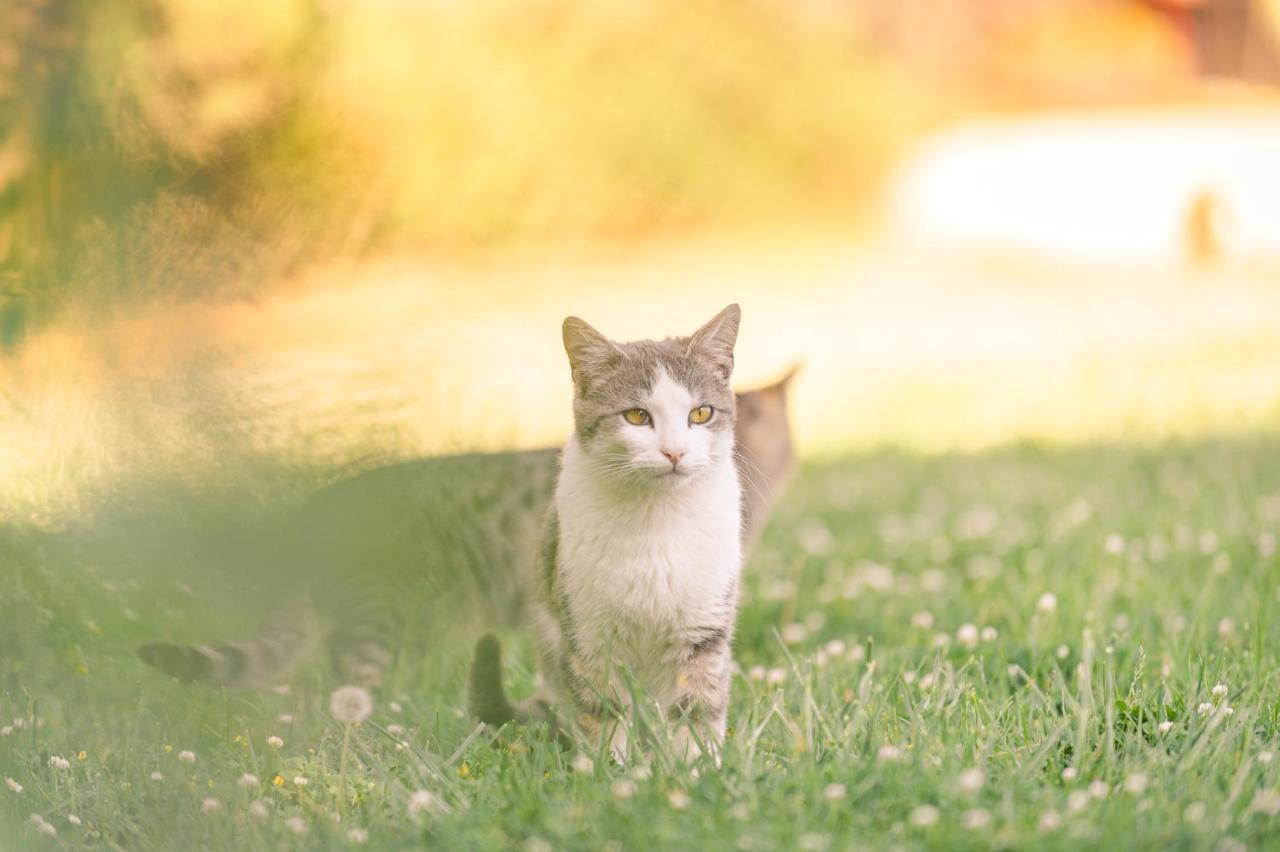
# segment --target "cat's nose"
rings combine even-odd
[[[677,466],[684,456],[685,452],[674,452],[665,450],[661,450],[662,454],[672,463],[673,467]]]

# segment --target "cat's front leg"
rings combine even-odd
[[[716,630],[692,645],[677,675],[677,696],[668,711],[672,732],[673,751],[678,760],[691,761],[699,757],[705,747],[710,752],[719,766],[719,749],[725,737],[731,676],[731,655],[727,630]]]

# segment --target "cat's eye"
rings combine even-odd
[[[623,412],[623,417],[630,425],[640,426],[649,425],[651,422],[651,418],[648,412],[642,409],[634,408]]]
[[[689,420],[691,424],[699,425],[707,423],[711,418],[715,410],[710,405],[702,405],[692,410],[689,415]]]

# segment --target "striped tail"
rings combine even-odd
[[[506,698],[501,678],[501,651],[498,637],[488,633],[477,642],[470,678],[469,702],[472,714],[481,721],[495,728],[518,719],[519,714]]]
[[[184,682],[198,682],[235,687],[259,687],[273,684],[289,676],[299,661],[315,645],[316,631],[314,619],[309,610],[304,612],[296,609],[279,618],[260,636],[252,640],[218,645],[185,645],[170,643],[150,643],[140,647],[137,652],[144,661],[172,677]]]

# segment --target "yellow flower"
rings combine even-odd
[[[77,753],[76,757],[78,762],[83,762],[87,760],[87,752],[84,750],[82,750]]]
[[[466,778],[470,776],[471,770],[469,763],[463,761],[458,770],[458,775],[462,778]]]
[[[244,744],[248,742],[243,734],[239,734],[234,737],[233,741],[238,744]]]
[[[173,752],[173,746],[170,744],[163,744],[163,750],[167,753]]]
[[[76,671],[78,675],[83,676],[87,676],[89,673],[89,669],[86,664],[80,663],[77,667]]]
[[[283,776],[276,774],[272,780],[272,784],[277,787],[281,787],[285,784],[285,780]]]

